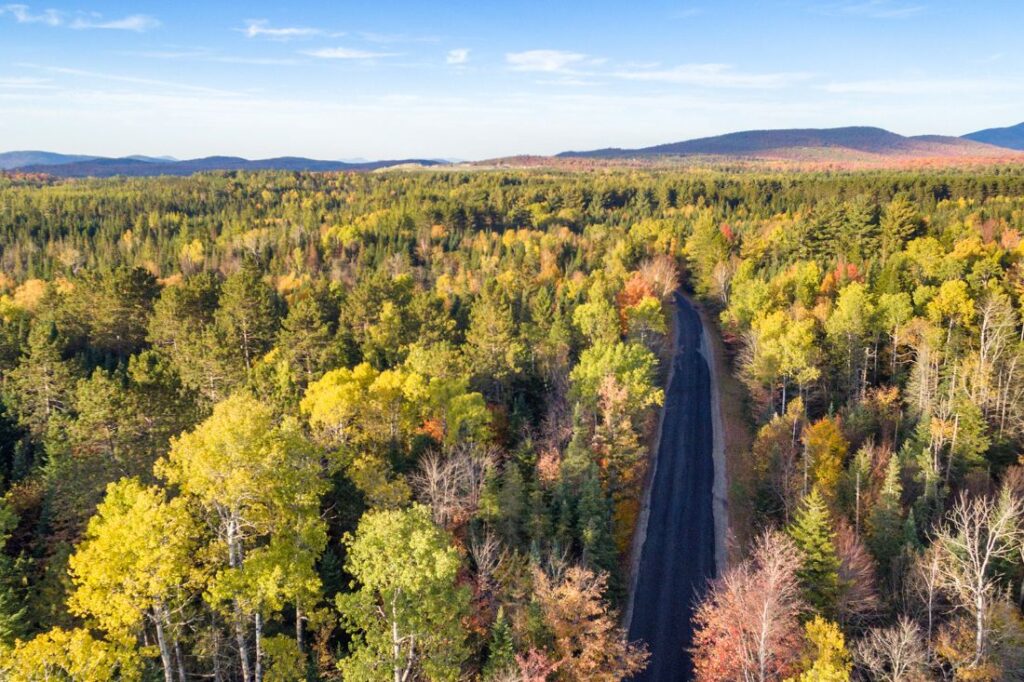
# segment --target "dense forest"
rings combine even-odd
[[[670,355],[671,295],[683,286],[719,319],[751,432],[748,448],[730,451],[731,564],[699,605],[693,658],[700,680],[1024,680],[1024,351],[1024,168],[963,171],[784,173],[710,171],[424,172],[367,174],[217,173],[175,178],[58,181],[33,176],[0,176],[0,678],[12,680],[521,680],[620,680],[644,668],[644,644],[628,642],[619,615],[627,597],[628,559]]]

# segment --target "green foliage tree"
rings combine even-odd
[[[823,497],[817,488],[813,488],[804,501],[788,531],[799,551],[803,562],[797,573],[806,600],[818,613],[828,617],[834,612],[840,588],[838,571],[839,561],[834,542],[835,535],[830,514]]]
[[[364,516],[355,534],[345,537],[348,553],[346,568],[354,579],[353,592],[338,594],[337,603],[345,627],[353,637],[349,655],[339,663],[346,680],[374,682],[390,678],[398,682],[424,677],[430,680],[459,680],[461,664],[468,655],[465,632],[460,621],[469,610],[469,593],[456,583],[461,560],[448,535],[435,526],[426,507],[415,505],[409,509],[373,511]]]

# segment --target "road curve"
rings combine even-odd
[[[691,618],[695,601],[715,574],[715,527],[713,509],[714,474],[711,379],[707,363],[700,351],[702,332],[700,316],[688,300],[677,293],[677,344],[672,375],[666,394],[659,446],[650,495],[650,508],[632,602],[629,638],[646,642],[652,655],[647,670],[634,678],[639,682],[674,682],[693,679],[688,650],[692,638]]]

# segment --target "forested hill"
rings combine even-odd
[[[752,446],[728,453],[735,563],[697,609],[694,661],[700,680],[771,679],[888,679],[896,655],[910,679],[1018,679],[1023,674],[1024,414],[1024,167],[964,171],[728,174],[710,171],[458,172],[351,174],[215,172],[188,177],[63,180],[22,174],[0,179],[0,679],[96,679],[338,680],[423,679],[610,681],[628,678],[646,664],[643,643],[627,642],[618,617],[651,436],[662,401],[669,299],[678,285],[688,286],[720,323],[753,430]]]
[[[999,128],[992,128],[979,131],[965,135],[963,137],[977,142],[1019,150],[1024,150],[1024,122],[1014,126]]]
[[[328,161],[296,157],[280,157],[256,160],[250,160],[238,157],[216,156],[185,160],[171,160],[154,157],[127,157],[123,158],[77,157],[62,155],[47,155],[35,152],[31,162],[26,164],[16,156],[8,160],[7,169],[25,173],[40,173],[63,177],[96,177],[129,176],[140,177],[166,175],[185,176],[200,172],[237,170],[246,171],[274,170],[319,172],[330,171],[371,171],[383,168],[408,165],[429,167],[444,163],[435,160],[417,159],[388,160],[357,162]]]
[[[750,157],[761,158],[855,160],[866,156],[902,158],[994,158],[1007,155],[1006,151],[981,142],[956,137],[930,136],[905,137],[880,128],[866,127],[844,127],[828,129],[789,129],[745,131],[636,149],[609,148],[590,151],[565,152],[557,156],[564,158],[627,158],[691,156]]]

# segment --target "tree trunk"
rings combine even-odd
[[[155,627],[157,640],[159,648],[164,674],[165,682],[174,682],[173,665],[170,649],[167,642],[164,630],[163,614],[158,607],[154,607],[152,617]]]
[[[174,641],[174,647],[177,663],[177,667],[179,682],[186,682],[185,663],[184,657],[180,646],[180,642],[176,639]]]
[[[257,611],[254,617],[255,647],[255,667],[254,678],[255,682],[262,682],[262,650],[261,646],[262,624],[261,614]]]
[[[243,682],[250,682],[251,676],[250,665],[243,617],[239,603],[235,599],[234,606],[234,610],[235,632],[243,678]]]

